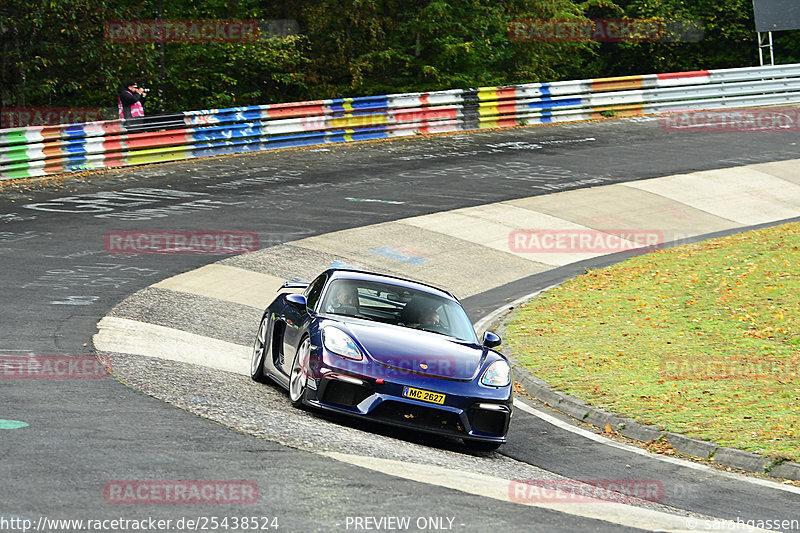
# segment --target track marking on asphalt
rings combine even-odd
[[[124,318],[106,316],[98,324],[98,333],[94,335],[93,342],[97,351],[125,353],[194,364],[248,376],[252,348],[167,327]]]
[[[686,460],[651,453],[639,448],[618,442],[593,432],[571,424],[545,412],[535,408],[516,398],[514,398],[514,407],[519,409],[561,429],[605,445],[636,454],[675,465],[707,472],[741,481],[745,481],[754,484],[793,493],[800,494],[800,487],[785,485],[763,479],[751,477],[736,473],[724,471],[705,465]]]
[[[2,419],[0,419],[0,429],[8,430],[9,429],[19,429],[24,428],[29,426],[29,424],[25,422],[21,421]]]
[[[675,515],[660,511],[604,500],[593,500],[586,502],[569,502],[571,494],[563,491],[551,490],[552,493],[559,493],[551,499],[562,499],[564,503],[540,501],[522,497],[513,498],[514,486],[512,481],[487,475],[460,471],[455,472],[447,468],[430,464],[424,464],[347,454],[336,452],[322,452],[323,455],[342,462],[410,480],[460,491],[479,496],[541,508],[630,527],[653,531],[704,531],[708,529],[698,527],[704,520]],[[720,519],[708,521],[725,531],[767,531],[759,529],[749,529],[745,524]]]

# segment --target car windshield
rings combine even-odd
[[[324,313],[349,316],[446,335],[467,342],[477,342],[474,330],[463,308],[456,302],[433,293],[408,288],[388,283],[346,279],[331,281],[319,310]]]

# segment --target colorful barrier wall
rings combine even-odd
[[[0,179],[11,179],[287,147],[516,126],[592,119],[608,116],[626,116],[665,113],[688,110],[736,108],[800,103],[800,64],[660,74],[469,89],[387,95],[184,112],[180,114],[64,125],[0,129]]]

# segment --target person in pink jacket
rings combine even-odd
[[[147,95],[147,90],[139,87],[135,81],[128,81],[125,85],[120,88],[118,101],[119,119],[130,119],[136,117],[140,117],[144,116],[143,103]]]

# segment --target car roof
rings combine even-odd
[[[379,282],[386,282],[406,288],[411,289],[418,290],[438,295],[458,302],[457,298],[449,292],[424,283],[394,276],[359,270],[347,269],[328,269],[326,272],[330,275],[330,280],[337,279],[348,279]]]

